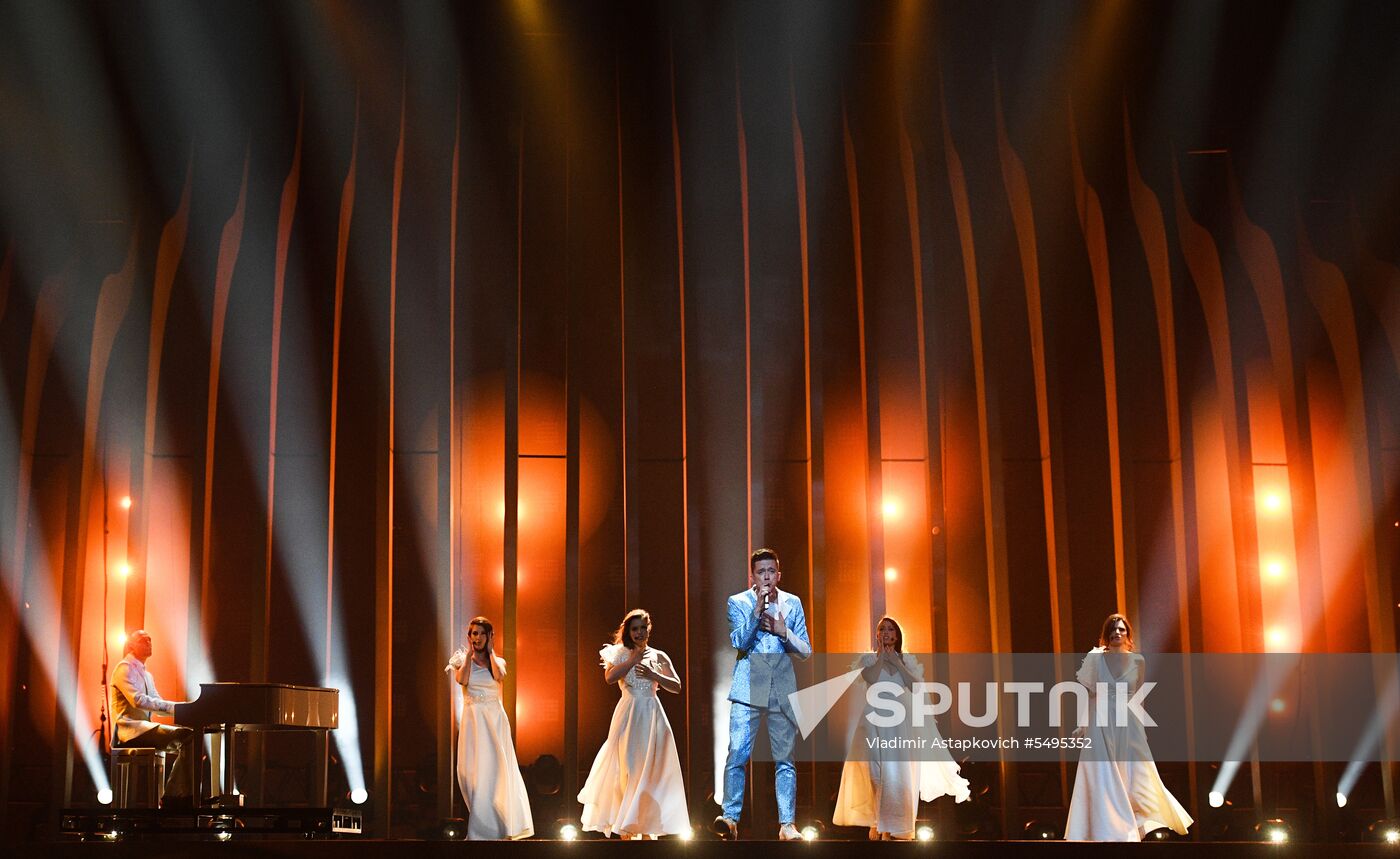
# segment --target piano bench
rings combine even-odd
[[[116,747],[110,751],[110,774],[114,808],[158,808],[163,795],[166,769],[166,754],[163,749]]]

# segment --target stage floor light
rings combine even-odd
[[[1283,844],[1292,840],[1292,829],[1287,822],[1279,818],[1274,818],[1262,822],[1256,825],[1255,832],[1260,840],[1275,844]]]
[[[368,796],[364,775],[360,744],[358,712],[353,690],[348,678],[341,675],[332,675],[326,679],[325,686],[339,689],[339,708],[338,729],[332,733],[352,796],[359,795]],[[346,664],[348,660],[342,658],[339,664]]]

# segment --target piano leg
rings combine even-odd
[[[327,807],[328,782],[329,738],[329,731],[325,730],[313,730],[312,751],[311,794],[310,801],[311,807]]]
[[[190,791],[195,807],[199,807],[202,803],[201,782],[202,760],[205,752],[205,733],[197,727],[182,753],[190,755],[189,777]]]
[[[235,725],[226,725],[223,734],[223,753],[222,757],[223,769],[223,783],[224,789],[220,795],[237,795],[238,789],[235,778],[234,762],[235,740]]]
[[[211,744],[209,760],[210,764],[210,796],[217,798],[225,793],[223,774],[223,752],[225,737],[223,730],[209,734]]]
[[[212,804],[217,807],[242,806],[242,798],[238,794],[238,789],[234,775],[235,725],[224,724],[218,732],[210,734],[211,745],[210,762],[210,779]]]

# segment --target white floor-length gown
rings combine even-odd
[[[945,794],[962,803],[970,797],[969,782],[960,775],[960,767],[945,750],[939,753],[941,737],[932,719],[928,719],[922,729],[913,729],[907,726],[879,727],[872,725],[862,715],[852,740],[852,751],[864,759],[848,759],[844,765],[833,819],[834,825],[869,827],[897,838],[913,837],[919,801],[932,801]],[[923,678],[923,667],[911,654],[903,654],[905,666],[918,682]],[[923,748],[901,751],[894,744],[911,738],[924,738]],[[887,666],[882,668],[879,680],[900,683],[900,676]],[[865,668],[875,664],[876,654],[866,654],[851,668]],[[936,754],[941,759],[919,760]],[[869,748],[873,738],[878,747]],[[902,697],[908,703],[907,690]]]
[[[622,695],[615,708],[605,742],[597,754],[588,777],[577,798],[583,805],[581,828],[609,835],[679,835],[689,832],[691,828],[679,758],[672,728],[657,696],[657,682],[639,676],[635,665],[618,684]],[[599,652],[605,666],[614,666],[627,659],[631,651],[622,644],[606,646]],[[652,647],[644,660],[659,673],[674,674],[668,655]]]
[[[459,786],[469,811],[467,834],[469,840],[521,839],[533,836],[533,824],[528,795],[518,763],[509,722],[500,697],[501,685],[493,677],[490,669],[471,661],[468,681],[465,685],[458,741],[457,775]],[[495,656],[503,671],[505,661]]]
[[[1140,841],[1147,833],[1165,826],[1184,836],[1194,820],[1165,787],[1151,754],[1143,724],[1133,716],[1125,726],[1099,727],[1092,716],[1099,710],[1096,702],[1090,706],[1090,725],[1085,729],[1093,751],[1081,752],[1066,827],[1066,839],[1089,841]],[[1103,647],[1096,647],[1087,655],[1076,676],[1094,695],[1098,682],[1107,683],[1107,714],[1117,713],[1117,696],[1131,696],[1144,680],[1145,661],[1140,653],[1124,653],[1122,673],[1116,675]]]

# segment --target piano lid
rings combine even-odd
[[[200,693],[194,700],[176,705],[174,719],[175,723],[202,729],[209,726],[222,725],[235,725],[253,729],[306,728],[334,729],[338,727],[338,689],[275,683],[218,682],[200,684]]]

